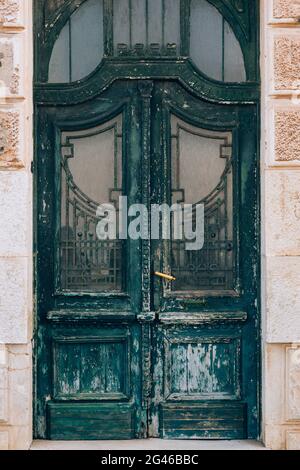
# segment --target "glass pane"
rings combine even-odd
[[[132,53],[137,53],[141,55],[170,54],[174,55],[174,48],[167,48],[168,44],[176,44],[179,50],[180,36],[180,0],[113,0],[114,10],[114,17],[113,21],[114,33],[114,41],[115,53],[124,55]]]
[[[146,0],[131,0],[132,10],[131,18],[132,24],[132,31],[131,46],[135,44],[146,44],[147,41],[146,36]]]
[[[114,205],[118,211],[117,203],[118,198],[122,193],[122,116],[101,126],[86,131],[63,132],[62,137],[61,207],[60,256],[61,276],[61,289],[76,292],[89,292],[120,291],[122,287],[121,259],[122,255],[122,241],[118,240],[100,241],[97,236],[96,228],[100,219],[97,215],[97,209],[99,205],[109,203]]]
[[[84,78],[88,75],[96,68],[103,58],[103,0],[87,0],[78,10],[74,12],[67,24],[63,28],[54,46],[50,60],[48,81],[52,83],[62,83],[74,81]]]
[[[118,47],[118,44],[125,44],[130,48],[130,17],[129,0],[113,0],[113,9],[114,7],[113,14],[114,12],[113,19],[114,41],[116,48]]]
[[[222,30],[223,18],[216,8],[215,8],[205,0],[192,0],[191,3],[190,34],[190,56],[199,69],[208,76],[217,80],[222,80]]]
[[[206,0],[191,0],[190,35],[190,55],[193,61],[202,72],[208,76],[216,80],[230,82],[245,82],[246,76],[243,55],[240,45],[231,28],[218,10]]]
[[[70,52],[70,22],[68,21],[62,30],[57,40],[54,45],[49,66],[49,70],[48,81],[51,83],[64,83],[70,81],[70,60],[69,56]]]
[[[149,43],[156,43],[161,46],[163,43],[163,29],[162,31],[163,25],[163,0],[149,0],[148,3],[148,13],[149,17],[148,21],[149,39]]]
[[[239,43],[230,26],[225,21],[224,28],[224,81],[229,82],[246,82],[246,76],[244,64],[244,60],[241,48]]]
[[[190,251],[186,249],[186,240],[172,240],[171,259],[171,272],[177,278],[171,287],[176,291],[206,291],[220,293],[234,289],[234,258],[233,217],[232,132],[216,132],[197,128],[186,123],[172,115],[171,121],[172,137],[172,204],[193,204],[193,225],[196,204],[204,204],[204,245],[202,249]]]
[[[176,44],[179,52],[180,40],[180,0],[165,0],[164,5],[165,10],[164,19],[165,23],[164,30],[164,45],[171,44]]]

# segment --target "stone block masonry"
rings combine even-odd
[[[262,199],[262,297],[263,343],[263,414],[262,431],[264,443],[272,449],[300,450],[300,254],[300,61],[300,0],[263,0],[261,4],[261,36],[262,42],[261,60],[262,82],[262,141],[261,145]]]
[[[1,287],[0,298],[0,449],[28,449],[32,440],[32,350],[31,346],[32,332],[32,189],[30,166],[32,159],[32,71],[33,59],[32,36],[32,0],[0,0],[0,219],[1,223],[0,238],[0,283]]]

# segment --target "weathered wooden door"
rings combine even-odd
[[[36,178],[36,234],[35,437],[56,439],[124,439],[152,437],[220,439],[258,438],[259,432],[259,258],[258,105],[255,27],[244,30],[250,22],[249,9],[230,2],[196,0],[176,2],[160,1],[162,21],[154,27],[152,22],[157,15],[152,2],[129,2],[130,9],[121,10],[126,1],[79,0],[60,3],[44,0],[44,11],[36,18],[37,50],[41,61],[36,73],[36,155],[34,167]],[[175,212],[166,213],[163,208],[175,205],[191,204],[192,228],[195,224],[195,206],[202,205],[204,242],[195,250],[187,249],[188,237],[175,236]],[[207,21],[220,30],[220,64],[210,60],[212,52],[203,57],[195,45],[199,31],[207,31]],[[115,237],[103,240],[98,237],[99,205],[108,204],[117,221]],[[130,236],[127,230],[134,217],[127,212],[138,204],[146,208],[140,219],[140,236]],[[89,27],[92,38],[79,39],[74,32]],[[145,20],[145,28],[133,24],[132,5],[137,16]],[[152,218],[152,207],[160,208],[158,218]],[[138,10],[137,4],[145,3],[147,15]],[[162,45],[151,41],[159,32]],[[126,26],[126,14],[130,28],[127,39]],[[227,55],[234,49],[236,61]],[[139,41],[145,32],[145,46]]]
[[[166,82],[157,82],[153,95],[152,160],[152,202],[171,205],[177,203],[204,204],[204,246],[199,250],[186,250],[186,240],[163,237],[163,230],[159,239],[152,241],[152,272],[171,273],[175,278],[172,283],[155,276],[153,280],[153,305],[156,316],[153,325],[151,342],[152,358],[152,388],[149,429],[151,435],[173,438],[243,438],[257,435],[258,404],[257,399],[258,358],[257,263],[257,237],[255,221],[257,217],[257,165],[255,159],[256,135],[256,111],[250,107],[224,107],[206,103],[193,97],[179,85]]]

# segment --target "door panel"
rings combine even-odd
[[[152,241],[153,271],[171,274],[177,280],[170,282],[157,277],[154,281],[154,302],[158,322],[154,325],[153,382],[150,430],[153,435],[174,438],[241,438],[257,436],[257,349],[257,297],[256,256],[258,243],[255,220],[257,208],[257,196],[256,192],[257,174],[253,147],[255,143],[255,110],[250,107],[242,112],[235,106],[224,108],[197,100],[177,84],[157,83],[154,94],[155,112],[152,140],[155,165],[153,184],[152,202],[160,204],[188,203],[193,204],[192,217],[194,217],[196,203],[204,203],[204,244],[202,249],[194,251],[186,250],[187,239],[170,239]],[[251,185],[251,193],[244,190]]]
[[[38,253],[37,260],[37,299],[38,329],[36,339],[37,356],[36,383],[37,392],[35,437],[57,439],[128,439],[145,434],[146,424],[142,403],[141,326],[136,319],[141,310],[141,276],[140,240],[122,240],[102,241],[97,238],[96,229],[100,219],[97,213],[97,205],[109,203],[117,207],[119,195],[127,195],[129,204],[140,202],[141,188],[140,168],[141,156],[141,131],[140,127],[141,101],[136,82],[115,85],[98,99],[83,105],[58,108],[41,108],[38,115],[38,134],[43,137],[37,141],[37,187],[38,215],[37,238]]]
[[[135,424],[138,411],[138,398],[134,399],[135,388],[131,381],[135,379],[135,370],[138,366],[137,357],[138,351],[134,350],[132,342],[139,341],[139,332],[127,327],[119,328],[110,325],[104,325],[100,328],[83,328],[79,325],[74,328],[54,329],[52,340],[53,362],[53,395],[51,400],[47,405],[47,434],[50,439],[82,439],[86,440],[114,438],[126,439],[133,438],[136,432]]]
[[[242,364],[241,352],[242,332],[237,326],[229,328],[224,325],[211,326],[207,321],[204,325],[195,324],[185,326],[183,318],[180,325],[176,326],[165,325],[162,321],[156,330],[156,351],[154,380],[161,385],[156,385],[154,391],[155,395],[152,411],[152,431],[154,435],[172,438],[243,439],[247,437],[247,398],[245,399],[241,384]]]
[[[243,439],[247,437],[245,431],[245,405],[242,403],[204,403],[193,404],[188,406],[181,403],[167,405],[163,405],[161,411],[161,421],[164,423],[162,429],[161,434],[164,438],[175,439]]]
[[[258,125],[259,81],[257,1],[245,2],[214,0],[59,0],[37,0],[35,4],[35,102],[36,106],[35,159],[35,272],[36,327],[35,332],[35,437],[58,439],[124,439],[151,437],[221,439],[259,437],[259,192]],[[141,233],[155,233],[155,237],[126,238],[118,220],[120,195],[127,196],[128,209],[134,204],[144,204],[140,225]],[[203,243],[195,250],[186,249],[190,234],[174,231],[184,203],[192,204],[185,223],[195,228],[198,204],[203,206]],[[97,226],[104,216],[97,206],[109,203],[118,222],[114,239],[98,239]],[[152,206],[176,205],[176,209],[152,221]],[[133,219],[125,214],[126,218],[125,229]]]

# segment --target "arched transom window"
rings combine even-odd
[[[232,21],[233,16],[223,14],[231,11],[225,4],[239,3],[235,7],[243,14],[243,1],[232,0],[228,2],[201,0],[79,0],[75,1],[55,2],[62,5],[57,16],[47,24],[49,31],[49,40],[51,52],[48,68],[48,83],[66,83],[81,80],[88,76],[107,58],[162,58],[171,57],[176,58],[189,57],[196,69],[209,78],[222,82],[236,82],[241,83],[247,81],[249,74],[246,67],[245,54],[246,36],[239,24]]]

